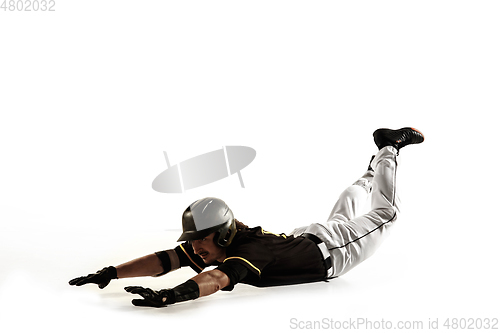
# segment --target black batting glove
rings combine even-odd
[[[111,279],[117,279],[117,271],[115,267],[110,266],[100,270],[93,274],[90,274],[84,277],[80,277],[70,280],[69,283],[71,285],[80,286],[84,285],[88,283],[93,283],[97,284],[100,289],[104,288],[110,283]]]
[[[126,291],[133,294],[137,294],[143,297],[143,299],[133,299],[132,304],[136,306],[162,307],[175,303],[175,297],[173,289],[164,289],[157,291],[148,288],[144,288],[139,286],[130,286],[125,288]]]

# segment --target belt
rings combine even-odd
[[[319,238],[315,235],[309,233],[305,233],[301,235],[303,237],[311,240],[316,244],[320,251],[323,257],[326,270],[327,274],[326,273],[326,278],[332,278],[333,276],[333,272],[332,259],[325,243]]]

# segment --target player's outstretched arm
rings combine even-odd
[[[118,278],[126,278],[146,276],[156,276],[161,274],[164,269],[160,260],[156,254],[150,254],[145,256],[144,256],[116,266]]]
[[[159,276],[179,268],[179,260],[177,255],[174,250],[168,250],[161,253],[155,253],[138,258],[117,266],[110,266],[100,270],[95,273],[73,279],[69,283],[70,285],[81,286],[90,283],[95,283],[102,289],[108,285],[112,279],[123,278],[146,276]]]
[[[212,294],[229,285],[230,281],[228,277],[224,272],[217,270],[211,270],[213,271],[203,272],[184,283],[172,289],[164,289],[157,291],[138,286],[130,286],[125,288],[126,291],[130,293],[140,295],[144,299],[136,299],[132,300],[132,303],[137,306],[162,307],[182,301],[192,300],[202,296],[206,296]]]

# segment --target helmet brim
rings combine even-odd
[[[221,225],[217,225],[210,228],[205,229],[197,231],[184,231],[181,235],[177,241],[179,242],[184,241],[190,241],[202,239],[207,236],[214,232],[218,231],[221,227]]]

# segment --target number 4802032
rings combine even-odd
[[[55,0],[3,0],[0,6],[0,10],[7,11],[23,11],[27,12],[32,11],[55,11]]]

